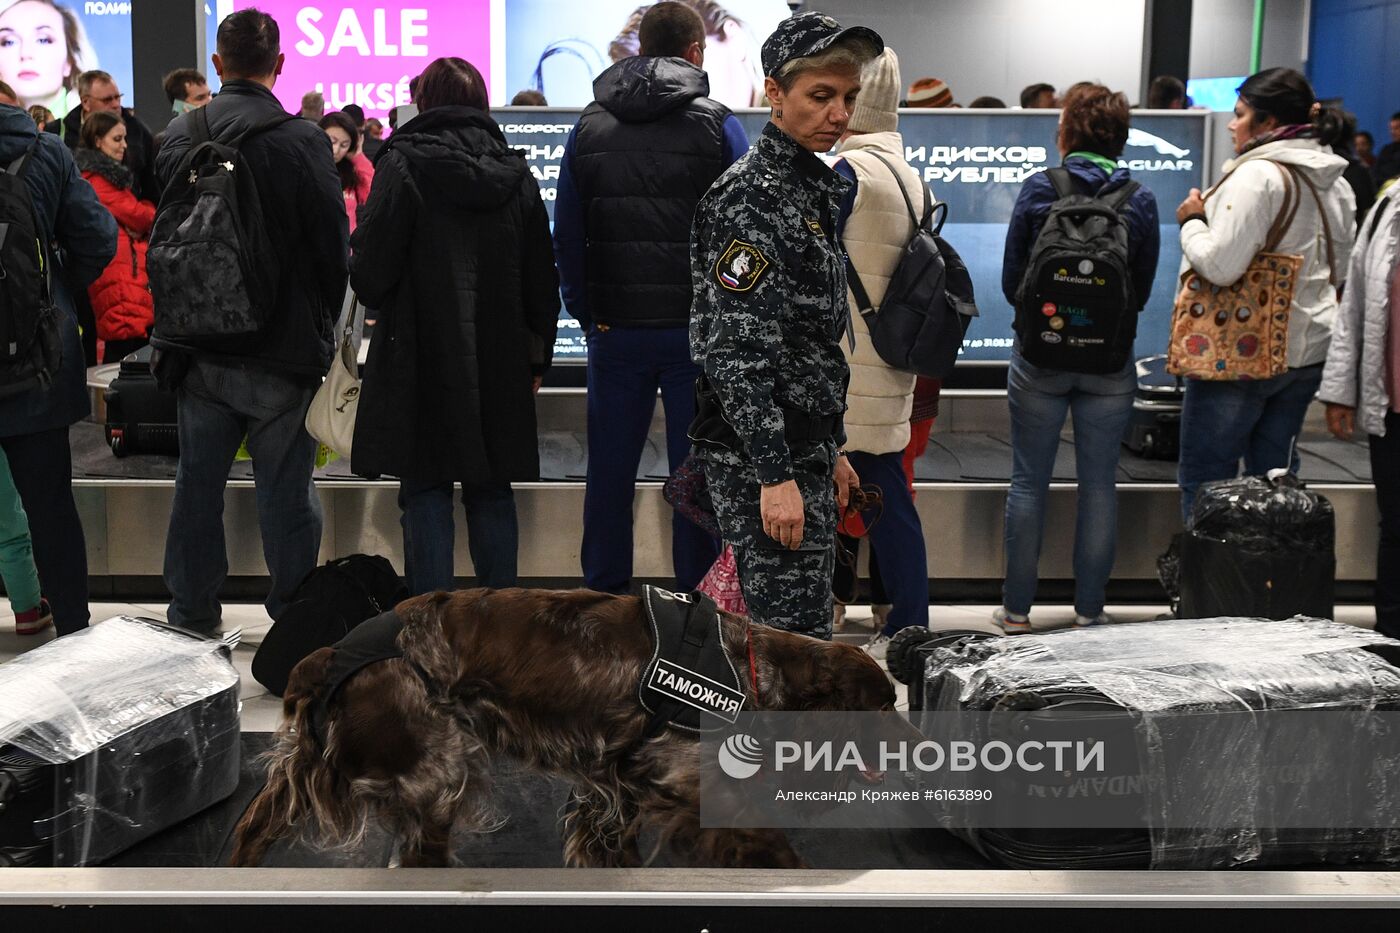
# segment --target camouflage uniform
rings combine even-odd
[[[692,233],[692,277],[695,293],[690,325],[691,351],[737,440],[730,449],[698,443],[722,535],[734,549],[745,598],[755,621],[824,638],[830,638],[834,531],[837,518],[833,481],[836,449],[845,439],[841,420],[849,371],[839,343],[848,322],[844,255],[834,233],[839,202],[850,184],[771,123],[751,151],[724,173],[699,203]],[[764,532],[759,507],[761,485],[796,479],[804,502],[805,521],[800,551],[787,550]]]

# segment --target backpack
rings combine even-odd
[[[251,128],[227,142],[213,139],[204,107],[191,113],[191,146],[161,196],[146,258],[154,305],[153,343],[176,347],[228,351],[248,346],[263,330],[270,317],[280,275],[280,262],[266,233],[255,179],[242,160],[238,148],[254,136],[299,118],[286,113]]]
[[[390,610],[410,595],[391,564],[385,557],[357,554],[330,561],[311,571],[296,588],[294,599],[267,632],[253,659],[251,669],[254,678],[276,696],[285,692],[291,672],[298,663],[318,649],[335,644],[361,623]]]
[[[1137,311],[1128,261],[1128,224],[1121,210],[1140,185],[1131,181],[1109,193],[1080,194],[1068,169],[1060,167],[1047,170],[1057,197],[1032,248],[1028,266],[1017,293],[1014,326],[1020,339],[1022,356],[1030,363],[1049,369],[1085,373],[1112,373],[1124,368],[1132,351],[1137,327]]]
[[[39,144],[37,137],[29,149],[0,172],[0,400],[40,387],[49,387],[63,362],[59,313],[51,297],[49,264],[43,229],[36,214],[32,193],[23,177]]]
[[[944,378],[951,373],[972,318],[977,316],[971,276],[956,250],[939,235],[946,219],[947,203],[940,203],[935,207],[927,187],[923,186],[923,214],[917,217],[908,194],[894,166],[877,153],[871,152],[892,174],[916,228],[893,271],[880,308],[876,311],[848,255],[846,261],[848,282],[871,337],[873,347],[884,362],[899,370],[933,378]],[[936,228],[930,224],[936,210],[942,211]]]

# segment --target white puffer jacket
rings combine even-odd
[[[1400,259],[1400,185],[1395,185],[1379,200],[1363,223],[1352,258],[1351,273],[1336,318],[1319,397],[1322,401],[1357,408],[1357,425],[1368,434],[1384,437],[1386,415],[1392,405],[1386,387],[1388,336],[1393,314],[1390,304],[1390,279]],[[1372,237],[1377,211],[1384,211]]]
[[[873,306],[878,310],[898,261],[915,228],[893,175],[872,153],[879,153],[898,170],[917,211],[922,207],[921,181],[917,171],[906,164],[902,137],[897,131],[855,135],[843,142],[837,153],[854,169],[858,184],[855,204],[844,228],[843,243]],[[842,340],[851,372],[845,417],[846,449],[877,454],[901,451],[908,445],[915,376],[889,367],[876,353],[853,293],[848,292],[855,337],[855,350]]]
[[[1328,214],[1336,263],[1336,285],[1345,281],[1355,230],[1355,197],[1342,175],[1348,162],[1313,139],[1289,139],[1264,144],[1225,163],[1224,170],[1232,173],[1205,202],[1208,223],[1193,219],[1182,226],[1183,272],[1189,267],[1213,284],[1227,286],[1236,283],[1265,244],[1268,232],[1283,206],[1284,184],[1281,169],[1269,161],[1293,165],[1314,184]],[[1291,369],[1321,363],[1326,357],[1338,300],[1329,279],[1328,255],[1320,214],[1311,193],[1304,186],[1298,212],[1277,248],[1279,253],[1303,256],[1303,264],[1289,320],[1287,362]]]

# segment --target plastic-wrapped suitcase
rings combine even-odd
[[[148,620],[116,617],[33,650],[0,667],[0,866],[63,867],[98,863],[230,796],[237,787],[239,772],[239,677],[230,660],[231,643],[211,640]]]
[[[1197,493],[1187,533],[1181,539],[1179,551],[1180,617],[1244,616],[1284,619],[1299,615],[1331,619],[1334,611],[1335,565],[1335,514],[1328,499],[1305,488],[1290,474],[1276,474],[1269,478],[1247,477],[1204,484]]]
[[[123,457],[130,453],[178,455],[177,400],[174,394],[160,391],[151,369],[152,347],[146,346],[128,355],[120,362],[117,376],[106,390],[107,419],[106,424],[107,442],[115,456]]]
[[[1125,433],[1123,442],[1130,450],[1147,459],[1175,460],[1179,458],[1181,417],[1184,399],[1184,380],[1167,372],[1165,354],[1139,359],[1136,364],[1137,384],[1132,411]]]
[[[922,653],[922,711],[913,714],[914,724],[933,735],[933,717],[948,712],[996,713],[1009,717],[1007,728],[1020,736],[1064,726],[1068,712],[1092,734],[1128,729],[1117,737],[1138,743],[1139,755],[1121,775],[1140,808],[1157,812],[1182,778],[1143,750],[1166,734],[1157,727],[1185,723],[1194,730],[1202,714],[1235,712],[1254,722],[1260,714],[1306,717],[1318,712],[1400,711],[1400,644],[1370,631],[1317,619],[1278,620],[1222,618],[1121,624],[1006,638],[950,638]],[[954,827],[952,831],[1001,864],[1021,868],[1215,868],[1243,865],[1400,862],[1400,829],[1329,827],[1273,829],[1240,821],[1227,829],[1031,829]],[[1242,812],[1254,815],[1265,783],[1290,765],[1308,764],[1322,771],[1363,767],[1392,775],[1400,764],[1375,763],[1376,751],[1344,735],[1311,744],[1269,744],[1253,765],[1230,760],[1232,777],[1220,798],[1246,801]],[[1071,777],[1047,771],[1035,776],[1005,772],[995,796],[1049,797]],[[1399,807],[1386,779],[1372,786],[1383,807]]]

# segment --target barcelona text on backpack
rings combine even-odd
[[[1122,210],[1140,185],[1132,180],[1106,193],[1081,194],[1070,172],[1062,166],[1046,170],[1057,197],[1033,246],[1027,269],[1018,290],[1014,326],[1021,341],[1021,353],[1028,362],[1049,369],[1086,373],[1114,373],[1124,368],[1132,351],[1137,325],[1137,309],[1128,262],[1128,221]]]

